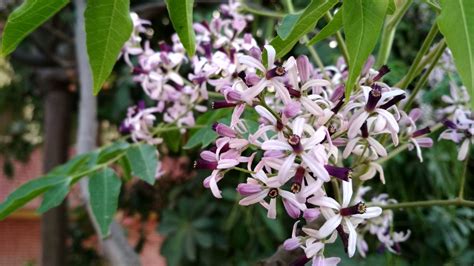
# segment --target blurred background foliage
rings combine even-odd
[[[161,151],[174,163],[173,159],[188,157],[180,167],[186,169],[179,177],[166,175],[153,187],[143,183],[135,183],[125,187],[121,197],[121,209],[129,215],[139,214],[146,219],[151,213],[158,214],[159,225],[157,230],[167,237],[161,251],[171,265],[252,265],[273,253],[283,240],[290,236],[293,221],[282,215],[275,221],[267,219],[263,209],[258,207],[242,207],[238,205],[239,197],[233,189],[223,189],[224,199],[216,200],[202,185],[202,181],[209,173],[204,171],[194,172],[191,163],[198,154],[199,150],[183,150],[173,145],[176,139],[171,136],[168,151]],[[344,259],[341,265],[471,265],[474,260],[474,210],[467,208],[434,207],[404,211],[395,211],[395,230],[400,231],[412,230],[411,238],[400,245],[402,252],[400,256],[378,250],[374,243],[369,241],[371,253],[366,260],[359,258],[347,261],[339,240],[328,248],[328,254],[338,255]],[[6,158],[3,169],[9,176],[13,175],[11,160],[27,160],[29,153],[42,142],[42,103],[40,99],[42,91],[34,82],[36,74],[35,70],[12,57],[10,61],[0,58],[0,154]],[[386,186],[371,182],[374,191],[387,193],[400,202],[431,199],[445,199],[457,195],[462,166],[456,159],[457,149],[452,142],[438,142],[436,133],[434,148],[423,150],[425,162],[420,164],[414,152],[404,152],[385,164]],[[434,16],[426,4],[418,0],[412,6],[398,27],[388,66],[393,70],[386,76],[387,84],[394,84],[405,74],[418,49],[432,24]],[[102,144],[117,137],[116,130],[128,107],[145,96],[133,81],[128,67],[120,62],[99,96],[99,118],[101,122]],[[99,258],[93,249],[85,247],[84,241],[91,238],[93,231],[82,209],[77,209],[70,215],[71,265],[99,265]],[[153,42],[164,39],[169,40],[172,29],[165,9],[154,1],[135,1],[131,5],[139,9],[147,5],[158,6],[151,18],[155,32]],[[263,45],[263,39],[270,39],[275,33],[276,19],[256,17],[250,29]],[[421,101],[440,105],[440,96],[449,92],[449,83],[447,78],[434,86],[426,87]],[[316,48],[325,64],[334,64],[340,55],[338,49],[330,47],[331,39],[317,44]],[[194,16],[195,22],[212,18],[218,5],[206,2],[196,6]],[[469,199],[474,199],[474,180],[472,159],[468,171],[465,195]],[[258,0],[251,4],[283,11],[283,7],[277,0]],[[223,181],[222,188],[229,187],[245,179],[240,173],[230,174]],[[0,22],[5,18],[15,1],[0,7]],[[308,53],[303,46],[296,46],[294,54]],[[296,9],[305,6],[307,1],[294,0]],[[60,20],[70,21],[70,11],[65,11]],[[436,119],[430,110],[426,110],[425,119]],[[21,49],[27,49],[30,44],[26,42]],[[75,94],[75,87],[71,86],[70,91]],[[140,251],[141,246],[137,243],[136,250]]]

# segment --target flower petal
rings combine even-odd
[[[351,257],[354,255],[356,249],[357,239],[357,233],[354,227],[354,226],[348,218],[346,218],[345,221],[346,221],[346,225],[348,229],[349,233],[348,246],[348,256]]]
[[[369,219],[377,217],[381,215],[382,211],[383,210],[379,207],[368,207],[367,209],[366,207],[366,212],[362,214],[358,214],[352,215],[352,217],[364,219]]]
[[[313,197],[309,199],[308,198],[308,202],[312,204],[317,206],[331,208],[336,210],[340,210],[341,209],[341,205],[335,200],[332,198],[324,196],[319,196],[321,197]]]
[[[239,201],[239,204],[243,206],[248,206],[257,203],[261,201],[266,197],[268,193],[268,189],[265,189],[258,193],[248,196],[244,198]]]
[[[324,238],[328,236],[340,225],[342,220],[342,216],[338,214],[336,214],[325,222],[321,227],[319,230],[319,236],[320,238]]]

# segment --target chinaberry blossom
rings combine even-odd
[[[406,240],[410,233],[391,232],[389,228],[393,225],[393,212],[376,207],[393,203],[385,194],[376,195],[365,205],[361,194],[353,197],[353,190],[366,191],[365,187],[352,187],[371,180],[378,172],[381,182],[386,183],[381,160],[390,156],[390,147],[405,144],[411,149],[416,149],[418,157],[422,161],[421,147],[431,147],[432,141],[428,136],[432,125],[419,121],[420,109],[405,111],[398,106],[405,97],[405,92],[386,83],[381,79],[390,71],[386,65],[377,70],[371,68],[375,60],[371,56],[366,63],[351,94],[345,95],[345,84],[348,74],[348,66],[341,58],[334,67],[315,68],[306,55],[277,60],[275,48],[268,44],[263,46],[267,56],[264,63],[260,45],[247,30],[252,17],[239,12],[240,2],[232,1],[220,7],[220,15],[207,22],[195,23],[196,41],[196,55],[188,57],[177,35],[172,36],[171,43],[160,42],[157,48],[140,36],[149,33],[148,22],[135,17],[133,35],[122,51],[123,57],[132,68],[134,79],[150,100],[148,108],[142,104],[130,108],[121,128],[124,133],[129,133],[134,141],[144,141],[158,146],[163,141],[153,130],[157,121],[177,127],[183,135],[196,124],[196,115],[207,111],[209,105],[213,110],[229,108],[229,116],[218,122],[213,121],[204,126],[215,133],[215,140],[210,148],[204,147],[194,167],[210,171],[202,183],[217,199],[222,197],[219,181],[237,171],[246,172],[247,180],[239,180],[236,189],[241,197],[239,204],[245,206],[258,204],[265,208],[269,218],[276,219],[277,205],[282,204],[287,215],[296,220],[301,218],[302,230],[296,230],[296,221],[291,238],[284,242],[285,249],[301,248],[305,253],[302,262],[312,260],[312,265],[336,265],[340,258],[325,258],[324,248],[340,237],[349,256],[353,256],[357,248],[363,257],[369,249],[365,237],[372,235],[390,252],[399,252],[399,243]],[[451,97],[442,97],[450,106],[444,109],[442,114],[448,127],[440,137],[461,144],[459,159],[465,159],[470,144],[474,143],[474,120],[471,112],[466,106],[465,95],[456,90]],[[342,196],[336,192],[342,186]]]
[[[330,197],[324,196],[315,197],[308,200],[311,204],[319,206],[324,210],[323,214],[327,219],[325,223],[319,228],[318,233],[319,238],[325,238],[334,232],[341,224],[343,228],[345,228],[340,231],[348,233],[348,247],[347,245],[348,254],[351,258],[354,254],[356,249],[357,237],[356,227],[364,220],[373,218],[378,216],[382,213],[382,209],[379,207],[368,207],[362,202],[355,202],[351,201],[353,192],[351,179],[346,182],[342,182],[342,204]]]

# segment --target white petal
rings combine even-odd
[[[301,91],[303,91],[309,88],[309,87],[318,86],[329,86],[330,84],[330,82],[326,80],[320,79],[311,79],[313,80],[309,80],[301,87]]]
[[[256,59],[254,57],[245,55],[241,55],[238,59],[240,63],[257,69],[263,72],[267,71],[266,70],[262,63]]]
[[[296,155],[293,153],[287,157],[279,170],[277,177],[280,182],[280,184],[285,184],[288,180],[292,178],[292,173],[291,175],[290,170],[293,165]]]
[[[362,125],[366,120],[369,116],[369,113],[368,113],[364,111],[356,118],[354,119],[349,128],[348,132],[348,136],[349,138],[353,138],[356,136],[360,129]]]
[[[257,84],[247,89],[241,93],[241,95],[242,99],[246,101],[249,104],[251,104],[254,98],[263,91],[266,88],[268,81],[265,79],[260,80]]]
[[[399,132],[399,126],[397,122],[391,113],[383,109],[378,108],[374,111],[381,115],[387,120],[388,124],[392,129],[393,131],[398,132]]]
[[[292,128],[293,134],[298,135],[300,137],[302,136],[304,124],[305,124],[305,119],[301,117],[299,117],[295,119],[292,125]]]
[[[356,249],[357,239],[357,234],[355,229],[353,225],[349,219],[347,218],[345,219],[347,227],[349,231],[348,250],[348,256],[351,257],[354,255]]]
[[[270,203],[268,207],[267,217],[271,219],[275,219],[276,217],[276,198],[271,198],[270,201]]]
[[[324,244],[320,242],[315,242],[306,247],[305,251],[306,257],[310,258],[316,255],[324,246]]]
[[[343,152],[343,157],[344,159],[348,157],[352,152],[353,151],[355,146],[360,139],[360,137],[357,137],[350,140],[349,141],[346,146]]]
[[[268,68],[273,68],[274,63],[276,54],[276,52],[272,45],[265,45],[264,48],[266,49],[267,53],[267,58]]]
[[[268,193],[268,189],[265,189],[260,192],[246,197],[240,200],[239,203],[240,205],[245,206],[251,205],[257,203],[261,201],[266,197]]]
[[[320,126],[316,131],[309,139],[304,139],[304,141],[302,141],[302,145],[304,146],[305,150],[310,149],[314,147],[314,145],[321,143],[323,141],[327,134],[327,128],[324,126]]]
[[[218,187],[217,184],[216,175],[214,174],[212,175],[209,181],[209,185],[212,193],[216,198],[222,198],[221,192]]]
[[[319,163],[314,157],[307,154],[301,154],[302,161],[308,166],[315,176],[316,176],[326,182],[330,181],[330,177],[327,171],[322,164]]]
[[[218,161],[218,164],[217,169],[226,169],[231,168],[238,165],[239,163],[239,161],[235,159],[222,159]]]
[[[467,155],[469,148],[469,139],[465,139],[462,144],[459,151],[457,159],[461,161],[465,159]]]
[[[342,220],[342,216],[338,214],[336,215],[335,215],[326,221],[323,225],[319,230],[319,234],[320,238],[324,238],[328,236],[340,225]]]
[[[284,150],[291,151],[292,149],[292,147],[286,142],[285,142],[278,140],[268,140],[264,142],[261,147],[264,150]]]
[[[343,181],[342,184],[343,200],[342,207],[348,207],[349,205],[353,194],[352,181],[350,178],[348,182]]]
[[[276,125],[277,124],[277,120],[270,111],[269,111],[265,108],[262,106],[259,105],[255,107],[255,111],[262,117],[269,121],[272,125]]]
[[[309,199],[308,198],[308,202],[312,204],[317,206],[331,208],[336,210],[340,210],[341,209],[341,205],[335,200],[332,198],[324,196],[320,196],[322,197],[313,197]]]
[[[384,147],[378,141],[371,137],[368,137],[367,140],[369,143],[375,150],[380,156],[385,157],[387,156],[387,153]]]
[[[379,207],[368,207],[367,209],[366,207],[366,212],[362,214],[358,214],[352,215],[352,217],[364,219],[369,219],[377,217],[381,215],[382,211],[383,210]]]

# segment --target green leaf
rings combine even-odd
[[[196,147],[206,147],[215,140],[218,136],[212,129],[211,126],[210,126],[199,129],[195,134],[194,133],[183,148],[186,149],[190,149]]]
[[[2,38],[2,47],[1,52],[4,56],[14,51],[21,41],[28,35],[63,8],[70,1],[66,0],[26,0],[23,4],[13,11],[8,18],[4,30]]]
[[[389,0],[387,10],[387,14],[391,15],[394,14],[395,11],[397,7],[396,8],[395,0]]]
[[[197,125],[202,125],[206,126],[198,130],[194,130],[190,131],[191,137],[187,142],[185,146],[182,147],[185,149],[189,149],[197,147],[206,147],[210,144],[217,138],[217,134],[212,130],[211,126],[215,121],[226,122],[230,120],[231,110],[229,109],[221,109],[209,111],[199,117],[196,122]]]
[[[177,129],[175,130],[174,130],[163,132],[162,136],[166,145],[172,152],[176,153],[179,151],[181,144],[181,134],[179,130]]]
[[[131,166],[132,172],[133,175],[137,176],[151,185],[155,184],[156,178],[155,179],[158,161],[155,147],[151,145],[147,144],[142,144],[128,149],[126,154]]]
[[[130,15],[129,4],[129,0],[88,0],[86,9],[84,14],[85,18],[85,24],[87,47],[90,65],[94,82],[93,93],[97,94],[112,71],[118,56],[124,44],[131,36],[133,25]]]
[[[4,219],[7,216],[19,208],[23,206],[28,202],[45,192],[50,188],[65,181],[67,177],[61,176],[47,176],[34,179],[26,183],[21,186],[8,196],[4,202],[0,204],[0,220]]]
[[[445,37],[448,47],[451,49],[456,67],[465,86],[470,91],[470,95],[474,95],[474,1],[470,0],[444,0],[440,2],[442,9],[437,21],[440,31]],[[471,105],[474,109],[474,97],[471,97]]]
[[[120,158],[118,162],[120,166],[121,166],[125,181],[129,181],[133,178],[132,174],[132,170],[131,165],[129,159],[125,156],[124,156]]]
[[[120,189],[122,183],[120,179],[111,168],[106,168],[89,176],[89,186],[90,200],[92,211],[99,225],[102,237],[106,237],[109,233],[109,228],[117,209]]]
[[[64,181],[52,187],[47,191],[45,192],[43,196],[43,200],[40,206],[37,211],[41,214],[61,204],[67,195],[69,191],[70,184],[72,180],[71,178],[65,178]]]
[[[130,145],[130,144],[124,141],[117,141],[111,145],[101,150],[98,155],[97,164],[101,164],[111,160],[119,156],[123,155],[124,151],[131,146]]]
[[[352,0],[348,1],[344,1],[343,16],[343,23],[349,57],[349,75],[346,84],[346,97],[349,97],[359,75],[365,62],[375,47],[376,44],[381,31],[388,4],[388,0]]]
[[[166,0],[166,3],[169,15],[174,28],[179,36],[180,40],[187,52],[189,56],[193,56],[196,48],[195,35],[193,27],[193,8],[194,0]]]
[[[339,10],[334,16],[332,20],[315,36],[309,41],[307,45],[313,45],[322,40],[334,34],[339,30],[342,28],[343,24],[342,14],[343,14],[342,10]]]
[[[75,174],[86,170],[96,163],[97,155],[97,151],[93,151],[93,152],[77,155],[64,164],[56,167],[51,170],[47,175],[58,175],[67,176]]]
[[[320,18],[338,2],[338,0],[312,0],[310,4],[303,10],[300,17],[294,26],[293,29],[289,35],[285,40],[278,36],[273,39],[270,44],[274,47],[277,53],[276,57],[280,58],[286,55],[301,38],[306,34],[314,29],[316,25]]]
[[[287,40],[286,39],[290,34],[294,28],[302,13],[300,12],[301,13],[290,14],[286,15],[283,19],[280,25],[277,29],[277,33],[279,37],[283,40]]]

